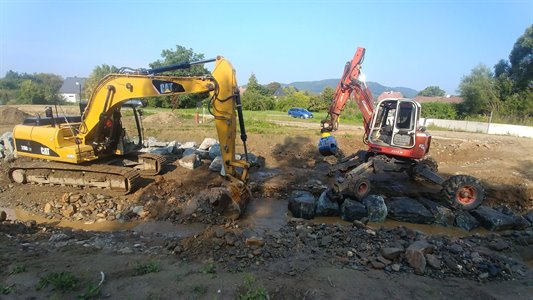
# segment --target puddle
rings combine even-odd
[[[8,220],[14,220],[25,221],[34,220],[39,224],[58,227],[89,231],[99,231],[106,232],[132,230],[141,233],[155,233],[170,237],[186,237],[193,236],[200,233],[205,229],[206,225],[202,224],[176,224],[166,221],[134,221],[122,222],[116,221],[90,222],[59,220],[45,218],[39,215],[33,214],[27,211],[0,207],[0,209],[6,212]]]
[[[251,201],[247,208],[246,213],[240,218],[239,222],[240,224],[250,226],[255,230],[260,232],[271,231],[277,231],[287,223],[287,214],[289,213],[286,201],[269,198],[262,198]]]
[[[195,224],[174,224],[170,222],[166,221],[148,221],[140,224],[131,229],[134,231],[142,233],[156,233],[161,234],[168,237],[187,237],[202,233],[206,227],[206,225],[197,223]]]
[[[116,221],[90,222],[76,221],[65,220],[49,219],[23,210],[6,208],[0,207],[0,210],[4,210],[6,212],[8,220],[18,220],[24,222],[24,221],[35,220],[39,224],[67,228],[90,231],[119,231],[128,230],[134,228],[141,221],[132,221],[123,223]]]
[[[181,237],[192,236],[200,233],[205,229],[206,225],[202,224],[176,224],[166,221],[135,221],[121,222],[115,221],[93,222],[91,223],[79,221],[58,220],[50,219],[21,210],[5,208],[0,208],[0,210],[4,210],[7,214],[7,219],[25,221],[34,220],[39,224],[90,231],[117,231],[132,230],[144,233],[158,233],[166,236],[177,237]],[[240,217],[239,224],[250,227],[258,233],[269,231],[277,231],[283,226],[287,224],[288,218],[292,216],[287,207],[287,201],[270,198],[264,198],[255,200],[250,203],[244,216]],[[477,228],[471,231],[466,231],[456,227],[447,227],[436,225],[417,224],[397,221],[387,219],[384,223],[369,223],[370,228],[395,228],[401,226],[420,231],[428,235],[447,235],[457,237],[463,237],[472,235],[477,233],[483,235],[489,234],[491,232],[482,228]],[[317,217],[309,221],[315,224],[341,224],[348,225],[352,223],[344,221],[339,217]]]
[[[482,228],[477,228],[471,231],[466,231],[462,229],[455,227],[446,227],[438,225],[424,224],[418,224],[398,221],[387,219],[384,223],[370,222],[367,225],[371,228],[377,229],[381,228],[385,228],[390,229],[402,226],[408,228],[422,232],[428,235],[446,235],[456,237],[464,237],[476,234],[485,235],[491,232],[487,230]],[[339,217],[317,217],[312,220],[312,223],[317,224],[339,224],[350,225],[351,222],[344,221]]]

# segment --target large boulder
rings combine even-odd
[[[197,143],[193,141],[188,141],[190,142],[185,142],[185,143],[180,145],[180,148],[183,149],[194,148],[195,150],[198,146]]]
[[[294,217],[299,218],[309,219],[313,219],[315,215],[316,205],[316,200],[312,193],[306,191],[296,190],[291,193],[289,200],[288,207]]]
[[[4,147],[4,155],[6,156],[14,153],[14,142],[12,132],[9,131],[4,133],[0,136],[0,141],[1,141]]]
[[[356,220],[360,220],[368,216],[368,212],[366,207],[361,202],[360,202],[349,198],[345,199],[341,206],[341,219],[347,221],[352,222]]]
[[[215,159],[215,157],[220,156],[221,156],[220,144],[215,144],[209,148],[209,155],[211,159]]]
[[[369,221],[376,222],[382,222],[386,219],[387,215],[387,207],[383,197],[378,195],[369,195],[362,200],[363,204],[367,207],[368,217]]]
[[[452,210],[439,204],[436,202],[426,198],[420,198],[419,201],[421,203],[433,214],[434,218],[434,223],[440,225],[448,227],[454,225],[455,216]]]
[[[387,204],[388,213],[388,217],[391,219],[413,223],[422,224],[432,224],[435,218],[434,218],[433,214],[420,203],[414,199],[407,197],[394,197],[389,200]]]
[[[194,148],[182,148],[183,150],[182,156],[184,157],[194,154],[196,154],[196,149]]]
[[[172,148],[166,147],[152,147],[148,148],[145,148],[141,150],[141,152],[145,152],[162,155],[167,155],[172,154]]]
[[[201,158],[199,159],[210,159],[209,152],[208,150],[196,149],[195,153]]]
[[[329,190],[324,190],[326,191],[323,191],[318,200],[316,208],[316,215],[319,216],[338,216],[339,214],[339,204],[335,201],[330,198],[328,194],[329,194]]]
[[[414,270],[416,274],[424,274],[425,272],[427,263],[425,255],[429,253],[432,253],[435,247],[427,242],[422,240],[418,240],[420,241],[416,241],[409,245],[405,252],[405,256],[408,263]]]
[[[179,160],[179,165],[183,167],[188,169],[193,170],[200,166],[201,165],[201,161],[196,154],[193,154],[185,156]]]
[[[258,156],[252,153],[248,153],[248,158],[247,158],[251,168],[252,167],[256,166],[259,167],[264,167],[265,165],[265,158],[261,156]],[[245,160],[246,158],[244,154],[242,154],[241,157],[241,159]]]
[[[218,156],[213,159],[209,167],[209,170],[216,172],[220,172],[223,168],[223,161],[221,156]]]
[[[198,148],[199,149],[203,150],[207,150],[214,145],[218,143],[218,141],[216,139],[212,138],[205,138]]]
[[[149,137],[145,142],[145,145],[148,147],[166,147],[168,146],[168,142],[164,142],[158,141],[153,137]]]
[[[477,208],[471,211],[471,214],[480,222],[481,226],[489,230],[494,231],[500,230],[511,229],[515,226],[515,221],[514,216],[507,215],[503,213],[484,205],[482,205]]]
[[[530,211],[526,213],[522,216],[526,219],[527,220],[532,224],[533,224],[533,211]]]
[[[479,223],[477,219],[473,217],[470,213],[466,211],[458,210],[455,215],[454,226],[458,227],[467,231],[470,231],[478,227],[479,227]]]

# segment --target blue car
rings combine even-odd
[[[295,107],[288,110],[288,115],[293,117],[296,118],[300,118],[304,119],[313,118],[313,114],[306,109],[302,108]]]

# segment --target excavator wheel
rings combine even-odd
[[[426,157],[420,160],[410,168],[406,170],[406,172],[412,181],[413,180],[421,180],[424,178],[418,175],[418,174],[422,168],[429,168],[432,172],[437,173],[438,171],[438,165],[437,161],[430,157]]]
[[[370,180],[366,177],[358,177],[354,182],[350,184],[351,188],[351,191],[357,200],[361,201],[364,198],[370,193],[371,189],[371,185]]]
[[[479,180],[473,177],[465,175],[455,175],[457,176],[452,176],[445,181],[442,186],[442,192],[445,199],[455,208],[466,210],[471,210],[481,205],[485,197],[485,192],[483,187]]]

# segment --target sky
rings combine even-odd
[[[175,1],[165,0],[0,0],[0,78],[10,70],[21,73],[52,73],[67,77],[73,76],[87,77],[96,66],[106,64],[120,67],[147,68],[148,64],[161,58],[161,50],[174,49],[179,45],[210,58],[222,55],[230,61],[236,70],[239,84],[245,85],[253,72],[260,83],[307,81],[340,78],[345,63],[352,58],[357,47],[367,48],[362,70],[368,80],[392,87],[401,86],[421,90],[429,86],[438,86],[450,94],[457,94],[461,79],[480,63],[492,68],[500,59],[507,59],[516,41],[533,22],[533,0],[377,0],[373,1],[323,0],[304,1],[300,0],[219,0]]]

